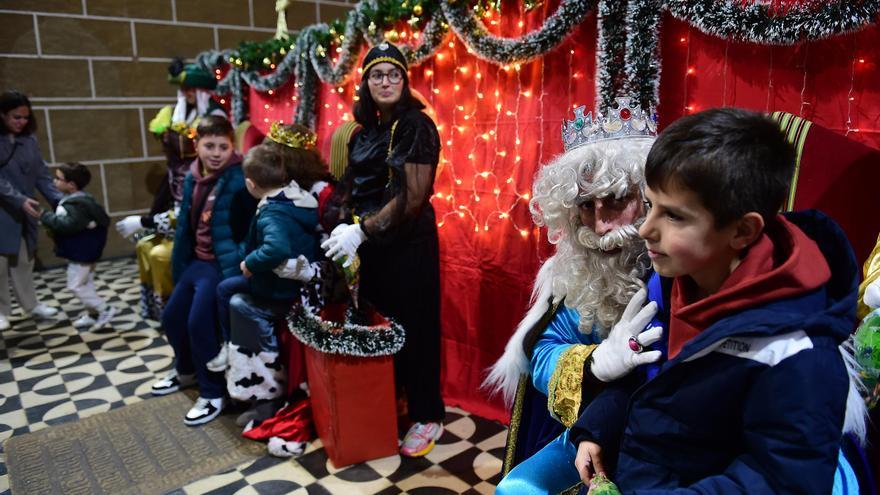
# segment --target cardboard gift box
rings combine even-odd
[[[349,345],[345,340],[342,320],[346,320],[345,311],[335,307],[325,307],[318,318],[311,314],[311,323],[318,322],[319,327],[308,323],[308,319],[291,320],[291,330],[304,344],[305,362],[313,416],[316,429],[330,460],[336,468],[397,454],[398,450],[397,420],[393,355],[402,345],[402,333],[392,337],[389,322],[377,314],[371,316],[365,326],[346,324],[346,330],[356,327],[364,338],[372,341],[373,334],[379,339],[371,349],[381,348],[385,351],[366,353],[363,348]],[[305,327],[309,327],[312,333],[307,335]]]

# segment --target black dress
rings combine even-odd
[[[361,270],[360,294],[383,314],[396,320],[406,330],[406,344],[395,357],[395,372],[398,384],[403,386],[408,398],[409,417],[414,422],[438,422],[443,420],[445,411],[440,392],[440,296],[438,236],[434,211],[429,201],[440,150],[439,134],[432,120],[419,110],[410,110],[397,120],[365,128],[353,136],[349,145],[349,164],[342,181],[346,191],[346,202],[356,216],[372,218],[367,240],[360,246]],[[416,164],[406,171],[405,163]]]

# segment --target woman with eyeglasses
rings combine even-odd
[[[35,198],[36,189],[55,207],[62,196],[53,183],[53,178],[41,156],[35,134],[36,122],[33,117],[30,102],[26,95],[15,91],[7,91],[0,94],[0,233],[0,326],[0,331],[10,328],[9,317],[12,309],[9,289],[10,283],[24,316],[36,316],[42,318],[52,318],[58,311],[54,308],[38,303],[33,282],[34,257],[37,241],[37,219],[39,215],[39,204]]]
[[[357,253],[360,258],[360,295],[380,312],[401,324],[406,331],[406,344],[395,357],[395,375],[407,395],[408,413],[412,424],[401,445],[401,454],[411,457],[422,456],[430,452],[443,431],[444,407],[440,392],[440,298],[438,237],[434,211],[429,201],[440,151],[440,138],[434,122],[421,110],[425,107],[410,92],[406,57],[393,45],[384,41],[370,50],[363,61],[362,78],[353,112],[362,129],[350,139],[348,166],[340,182],[344,204],[354,216],[335,227],[329,239],[322,244],[327,256],[336,260],[350,259]]]

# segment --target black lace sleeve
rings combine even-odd
[[[429,117],[420,111],[413,111],[401,118],[393,128],[390,149],[387,162],[392,171],[391,185],[390,189],[391,197],[381,210],[365,221],[364,229],[369,237],[380,241],[391,236],[413,220],[418,218],[428,201],[433,190],[434,172],[439,161],[440,141],[436,127]]]

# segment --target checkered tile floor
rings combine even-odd
[[[172,366],[172,352],[155,322],[142,319],[138,314],[139,290],[135,265],[132,258],[99,263],[96,285],[99,293],[121,310],[108,329],[93,332],[74,329],[70,323],[82,310],[82,306],[65,287],[64,267],[36,273],[38,296],[41,301],[60,310],[58,317],[51,321],[23,320],[15,311],[12,317],[13,328],[0,334],[0,443],[10,437],[103,412],[149,398],[150,384]],[[382,494],[490,494],[498,481],[506,433],[504,427],[454,408],[448,408],[446,428],[436,448],[425,458],[409,459],[393,456],[341,469],[334,469],[317,440],[297,459],[282,459],[266,456],[228,472],[220,473],[170,492],[175,495],[210,494]],[[0,444],[0,495],[9,494],[5,455]]]

